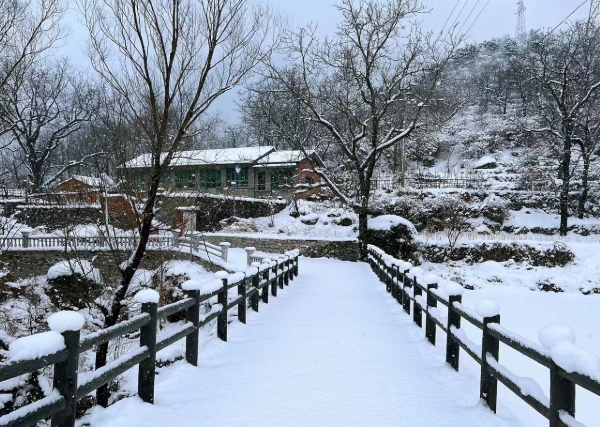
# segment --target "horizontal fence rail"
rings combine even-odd
[[[568,372],[552,359],[550,350],[504,328],[500,324],[500,316],[498,307],[485,310],[480,314],[462,305],[462,286],[453,283],[442,291],[438,290],[438,278],[408,263],[394,258],[375,246],[368,245],[368,260],[374,272],[385,285],[387,290],[401,305],[407,314],[412,316],[414,323],[425,330],[426,339],[435,347],[437,327],[446,332],[446,362],[458,372],[461,349],[481,366],[480,383],[480,397],[492,411],[496,413],[498,381],[547,419],[550,427],[564,427],[583,424],[575,422],[575,403],[576,385],[600,396],[600,382],[582,372]],[[546,397],[540,386],[533,379],[519,377],[500,364],[499,351],[500,343],[507,345],[524,356],[548,368],[550,381],[550,398]],[[477,343],[470,340],[460,325],[463,319],[482,331],[481,342]],[[438,302],[447,308],[447,316],[443,316],[438,307]],[[527,384],[526,390],[521,388],[524,379]],[[587,353],[586,357],[593,356]]]
[[[199,329],[217,318],[217,337],[227,342],[228,310],[237,306],[237,315],[240,322],[245,324],[248,305],[255,312],[259,312],[259,302],[269,303],[269,294],[274,297],[299,274],[298,264],[299,250],[292,250],[274,260],[264,258],[261,263],[255,263],[244,273],[217,272],[213,282],[203,283],[191,280],[181,284],[187,296],[183,300],[158,308],[158,292],[147,290],[142,291],[134,297],[141,305],[141,313],[112,327],[80,337],[80,329],[60,331],[64,339],[64,348],[42,357],[8,362],[0,366],[0,382],[53,365],[54,369],[53,391],[44,398],[0,417],[0,427],[25,427],[51,417],[52,427],[74,427],[77,401],[113,380],[134,366],[139,364],[138,385],[138,395],[145,402],[153,404],[156,352],[182,339],[186,339],[185,360],[196,367],[198,359]],[[138,330],[140,346],[97,370],[78,374],[79,355],[97,346]],[[162,337],[157,334],[157,321],[178,313],[185,313],[185,323]],[[200,315],[200,304],[217,296],[218,303],[213,305],[210,313]],[[59,312],[71,316],[80,316],[83,326],[83,317],[77,312]],[[237,296],[232,299],[228,294],[232,288],[237,288]]]

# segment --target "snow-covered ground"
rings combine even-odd
[[[425,343],[409,319],[389,297],[367,264],[303,258],[300,263],[300,276],[268,305],[261,305],[259,314],[250,313],[247,326],[234,321],[230,326],[228,343],[212,338],[201,347],[199,367],[193,367],[183,362],[158,370],[155,405],[146,404],[136,397],[121,400],[107,409],[94,408],[89,419],[91,427],[135,427],[161,425],[208,426],[217,425],[276,426],[523,426],[502,403],[500,414],[496,417],[478,401],[478,377],[454,373],[444,362],[443,354]]]
[[[600,288],[600,243],[577,243],[569,242],[568,247],[574,252],[575,260],[563,267],[557,267],[533,266],[527,263],[517,263],[513,261],[502,262],[488,261],[480,263],[471,264],[461,261],[456,262],[438,263],[425,262],[422,266],[425,270],[434,272],[440,277],[458,282],[464,286],[482,289],[521,289],[526,291],[537,290],[543,285],[557,287],[568,293],[585,293]]]
[[[299,215],[295,215],[295,207],[293,203],[289,205],[280,212],[268,217],[252,218],[237,218],[237,222],[224,227],[220,232],[227,233],[244,233],[302,237],[335,238],[353,238],[358,236],[358,219],[355,213],[350,209],[337,206],[337,204],[328,202],[318,203],[298,200],[298,211]]]

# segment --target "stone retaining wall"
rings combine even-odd
[[[314,258],[325,257],[348,261],[357,261],[359,257],[357,240],[336,240],[298,239],[275,236],[274,237],[262,236],[234,235],[226,233],[208,233],[204,235],[207,242],[214,244],[218,244],[225,241],[231,243],[231,247],[243,248],[248,247],[254,247],[258,250],[264,252],[281,254],[288,250],[299,249],[302,256]]]
[[[62,250],[11,250],[3,252],[0,258],[0,271],[4,269],[9,270],[9,274],[3,281],[12,281],[47,274],[49,268],[59,262],[65,260],[77,258],[84,260],[93,261],[94,267],[98,268],[106,283],[117,283],[121,276],[118,266],[130,257],[130,252],[94,251],[72,251],[66,252]],[[152,250],[147,252],[139,268],[151,270],[157,269],[164,262],[172,260],[189,260],[189,254],[172,251],[156,251]],[[194,262],[201,264],[210,271],[216,271],[219,267],[207,263],[195,257]]]

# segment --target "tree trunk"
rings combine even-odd
[[[140,241],[134,253],[128,266],[122,272],[122,277],[112,302],[108,316],[105,317],[104,328],[114,326],[118,321],[123,307],[121,301],[123,301],[127,293],[131,281],[143,258],[151,230],[152,222],[154,215],[154,207],[159,183],[159,179],[155,178],[149,193],[149,197],[142,214],[142,221],[140,231]],[[108,342],[97,347],[95,362],[96,371],[106,365],[108,353]],[[110,392],[107,384],[99,388],[96,393],[97,404],[104,407],[108,407]]]
[[[578,204],[578,218],[583,220],[585,212],[585,205],[587,201],[588,191],[589,189],[588,178],[590,163],[590,155],[584,154],[583,159],[584,164],[583,168],[582,179],[582,189]]]
[[[43,188],[43,177],[41,169],[42,169],[41,165],[35,164],[31,164],[31,176],[32,192],[37,193],[41,192]]]
[[[559,230],[561,236],[566,236],[568,231],[569,203],[570,177],[571,140],[570,137],[571,134],[568,129],[565,133],[566,135],[563,142],[563,151],[561,168],[562,184],[560,194],[560,226]],[[570,124],[566,124],[567,127],[570,127]]]
[[[369,202],[371,186],[371,178],[373,173],[374,165],[373,163],[366,171],[365,176],[360,184],[361,201],[361,205],[358,211],[359,223],[359,254],[361,260],[366,261],[368,257],[368,253],[367,249],[368,243],[367,239],[368,233],[368,222]]]
[[[368,255],[367,249],[368,241],[367,243],[368,225],[368,214],[366,210],[361,208],[358,213],[359,225],[359,251],[360,259],[366,262]]]

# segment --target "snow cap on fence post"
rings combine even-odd
[[[78,331],[84,326],[85,322],[84,316],[77,312],[73,311],[60,311],[50,315],[47,319],[47,322],[51,330],[57,332],[62,333],[68,331]]]
[[[136,302],[144,304],[145,303],[153,303],[158,304],[159,300],[159,294],[157,291],[150,289],[143,289],[135,294],[134,299]]]
[[[566,342],[572,344],[574,344],[576,340],[576,336],[573,330],[568,325],[557,323],[545,326],[540,332],[538,338],[544,348],[551,349],[557,345]]]
[[[214,277],[218,279],[226,279],[229,277],[229,273],[226,271],[221,270],[221,271],[216,272],[214,273]]]
[[[445,285],[443,289],[445,293],[449,296],[459,296],[463,295],[464,291],[464,288],[458,284],[454,282],[450,282]]]
[[[484,299],[478,302],[477,302],[475,307],[477,312],[480,316],[485,318],[492,317],[496,316],[500,314],[500,307],[498,303],[494,300],[490,299]]]
[[[424,275],[421,280],[422,281],[424,285],[436,284],[439,283],[439,278],[437,275],[430,273],[428,273]]]
[[[79,313],[74,311],[61,311],[52,314],[48,317],[47,322],[53,332],[57,332],[61,334],[64,339],[65,346],[68,351],[68,356],[64,361],[54,364],[54,369],[53,388],[64,397],[65,401],[64,407],[52,415],[51,425],[56,426],[70,426],[75,425],[77,400],[79,353],[80,335],[80,331],[85,322],[85,318]]]

